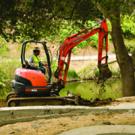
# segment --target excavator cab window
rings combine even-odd
[[[42,42],[31,40],[30,41],[26,41],[22,44],[21,59],[21,63],[23,68],[25,68],[35,70],[39,70],[47,76],[48,80],[49,83],[51,80],[52,73],[51,68],[51,64],[50,55],[48,49],[46,45],[46,42]],[[37,62],[38,63],[32,63],[32,59],[36,56],[33,54],[37,51],[35,50],[38,49],[39,53],[37,57],[35,58]]]

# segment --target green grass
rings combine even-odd
[[[1,59],[0,64],[0,99],[5,99],[8,92],[11,91],[11,81],[14,77],[14,73],[16,68],[20,66],[20,64],[19,60],[15,59],[16,60],[12,60],[1,58],[0,59]]]
[[[68,81],[77,80],[79,79],[79,77],[75,70],[71,69],[69,69],[67,79]]]
[[[81,80],[94,79],[97,74],[98,74],[98,71],[97,67],[95,63],[91,63],[93,64],[90,64],[82,69],[78,72],[78,75]]]
[[[124,40],[128,51],[129,52],[131,53],[135,51],[135,38],[131,39],[126,39]]]
[[[94,81],[93,80],[89,81],[81,82],[82,83],[78,82],[72,83],[67,84],[65,88],[60,91],[60,95],[62,96],[66,96],[68,91],[69,91],[75,95],[80,95],[81,97],[82,98],[88,100],[93,100],[97,98],[100,99],[109,99],[107,98],[115,99],[121,97],[122,97],[121,86],[120,80],[113,79],[109,79],[109,80],[105,82],[104,86],[103,86],[100,84],[98,84]]]
[[[8,50],[8,45],[6,40],[0,36],[0,55],[2,56],[6,56],[8,54],[9,48]]]
[[[78,80],[79,78],[79,77],[76,71],[75,70],[70,68],[68,71],[67,80],[67,81]],[[57,61],[53,61],[51,65],[52,72],[54,73],[56,71],[57,67]]]
[[[98,67],[97,67],[96,63],[92,63],[90,64],[79,71],[78,74],[79,78],[82,80],[94,79],[98,77],[99,73]],[[109,69],[111,70],[113,77],[120,77],[120,71],[117,63],[112,63],[114,64],[109,64]]]

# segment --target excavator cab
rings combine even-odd
[[[12,80],[12,85],[13,91],[9,92],[7,96],[7,105],[10,106],[30,105],[39,105],[60,104],[67,103],[68,101],[74,103],[74,99],[72,102],[70,99],[66,98],[59,97],[59,92],[61,88],[63,88],[59,80],[56,82],[51,82],[52,73],[51,68],[51,60],[49,51],[46,45],[46,42],[42,42],[31,40],[30,41],[26,41],[22,44],[21,55],[21,64],[22,66],[16,69],[15,73],[15,77],[13,81]],[[46,57],[46,63],[47,61],[46,70],[47,70],[45,74],[40,70],[39,69],[32,66],[30,64],[27,59],[26,55],[27,51],[27,45],[35,45],[33,44],[42,45],[43,51]],[[32,47],[28,48],[31,49],[31,48]]]
[[[51,89],[51,85],[50,85],[52,73],[51,70],[51,64],[49,52],[46,45],[46,42],[39,42],[31,40],[30,41],[26,41],[22,44],[21,57],[21,63],[22,67],[21,68],[17,68],[15,72],[15,78],[12,82],[12,85],[14,90],[17,95],[18,96],[22,97],[27,96],[45,96],[49,95],[50,89]],[[28,60],[26,60],[26,51],[27,45],[34,45],[32,44],[40,45],[38,44],[42,45],[43,50],[46,57],[47,65],[46,64],[47,69],[46,70],[46,74],[45,74],[40,70],[38,68],[34,67],[29,64]]]
[[[23,42],[22,46],[21,55],[21,62],[22,68],[24,68],[34,70],[39,70],[47,76],[48,76],[48,83],[50,83],[52,75],[51,66],[51,60],[49,51],[46,45],[46,42],[42,42],[31,40]],[[29,62],[29,60],[26,60],[26,49],[29,44],[30,46],[35,45],[35,44],[41,47],[42,47],[43,51],[41,52],[45,53],[43,55],[44,59],[46,59],[46,63],[45,67],[41,62],[39,62],[39,67],[41,68],[38,68],[34,66],[32,66]],[[42,71],[44,70],[40,70],[45,68],[45,72]]]

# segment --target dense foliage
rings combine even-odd
[[[22,1],[14,0],[1,0],[0,3],[0,32],[1,36],[8,40],[12,39],[12,40],[20,42],[21,41],[33,38],[36,39],[46,39],[52,41],[61,42],[67,37],[77,32],[82,29],[96,25],[96,23],[91,20],[95,20],[98,18],[102,19],[103,15],[98,10],[95,3],[100,1],[96,0],[92,1],[93,0],[86,0],[82,1],[78,0],[71,1],[73,0],[64,0],[66,1],[60,0],[43,0],[39,1],[35,0],[31,1],[32,0],[20,0]],[[135,23],[134,19],[134,15],[130,16],[123,14],[127,14],[127,10],[131,15],[134,1],[129,0],[128,2],[126,1],[123,2],[122,0],[120,2],[123,16],[122,19],[122,24],[123,32],[126,37],[129,36],[134,36],[134,27]],[[82,43],[77,47],[84,47],[90,44],[92,46],[96,47],[97,43],[97,37],[96,35],[92,37],[88,41],[84,41],[84,43]],[[101,2],[103,4],[108,8],[112,5],[115,4],[111,1],[106,0]],[[126,26],[128,25],[129,27]]]
[[[81,22],[82,24],[87,20],[95,16],[99,16],[100,14],[97,10],[93,5],[93,3],[89,0],[79,1],[81,0],[74,0],[76,1],[68,0],[65,1],[61,0],[43,0],[39,1],[35,0],[31,1],[32,0],[20,0],[22,1],[14,0],[1,0],[0,3],[0,32],[4,38],[9,39],[16,39],[16,36],[24,35],[27,37],[38,39],[39,38],[45,37],[51,35],[56,32],[59,27],[60,22],[64,20],[73,20]],[[85,10],[85,9],[89,9],[90,10]]]
[[[6,53],[7,53],[8,49],[8,44],[6,40],[0,36],[0,54],[3,55]]]
[[[125,38],[135,38],[135,15],[130,15],[132,16],[127,15],[123,15],[125,16],[122,16],[122,28]]]
[[[34,38],[35,39],[47,39],[48,36],[51,40],[56,35],[56,37],[60,37],[57,41],[61,42],[61,40],[66,34],[62,37],[58,35],[61,33],[67,33],[71,34],[70,26],[68,31],[63,27],[61,28],[62,23],[66,20],[69,21],[67,27],[71,23],[76,24],[80,24],[75,26],[80,29],[84,27],[88,20],[95,20],[98,18],[102,19],[103,16],[109,19],[111,23],[112,29],[112,39],[116,53],[116,57],[119,65],[122,79],[123,90],[126,96],[135,95],[134,88],[135,88],[134,81],[135,81],[134,74],[134,70],[133,63],[128,53],[127,49],[123,40],[123,34],[124,33],[125,37],[129,38],[134,36],[134,29],[133,31],[134,26],[132,22],[134,22],[134,12],[135,0],[82,0],[52,0],[39,0],[41,1],[35,0],[0,0],[0,33],[2,37],[7,40],[13,39],[14,41],[19,40],[17,41],[21,41],[24,39]],[[127,20],[130,26],[127,30],[127,21],[125,24],[123,23],[123,33],[121,28],[121,16],[119,15],[123,15],[123,20]],[[86,43],[91,42],[89,39]],[[129,18],[124,15],[130,16]],[[83,43],[80,47],[83,47]]]

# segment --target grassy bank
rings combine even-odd
[[[20,63],[19,60],[15,59],[17,60],[14,59],[13,61],[11,58],[11,60],[3,58],[4,59],[0,58],[1,59],[0,66],[0,99],[5,99],[6,96],[9,91],[11,91],[11,82],[14,77],[14,73],[16,68],[19,67]]]
[[[67,91],[71,91],[72,93],[81,95],[83,99],[84,97],[85,99],[100,98],[115,98],[120,97],[120,80],[118,79],[109,79],[104,85],[104,87],[99,84],[97,84],[95,78],[96,80],[98,73],[98,69],[94,67],[96,66],[93,64],[91,64],[89,65],[77,72],[73,69],[70,69],[68,73],[68,81],[77,80],[81,80],[94,79],[90,82],[78,83],[71,83],[67,84],[65,89],[60,92],[60,95],[65,96],[67,93]],[[12,59],[2,58],[1,56],[0,69],[0,99],[5,99],[8,92],[11,91],[11,81],[14,77],[14,72],[16,68],[20,66],[20,62],[19,59]],[[119,77],[119,71],[116,65],[117,64],[111,64],[110,67],[113,73],[113,77]],[[54,72],[57,66],[56,62],[53,64],[52,65],[53,70]]]
[[[63,89],[61,90],[60,95],[62,96],[66,96],[68,92],[72,93],[74,95],[80,95],[81,97],[82,98],[87,100],[102,99],[107,99],[109,98],[114,99],[118,98],[122,96],[121,87],[121,83],[119,79],[111,79],[107,80],[104,84],[105,85],[99,84],[94,80],[92,80],[81,82],[71,83],[67,84],[67,86]]]

